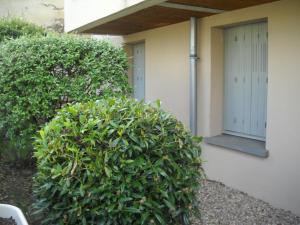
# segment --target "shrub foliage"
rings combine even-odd
[[[47,31],[43,28],[34,24],[26,22],[20,19],[16,18],[8,19],[10,18],[0,18],[0,43],[6,40],[9,40],[18,38],[22,36],[45,36]]]
[[[35,178],[35,189],[38,200],[34,207],[45,214],[44,224],[66,224],[70,225],[81,224],[133,224],[137,225],[146,224],[189,224],[190,215],[196,212],[196,192],[202,175],[199,144],[200,138],[193,137],[176,118],[160,109],[160,107],[124,98],[109,98],[100,101],[71,105],[62,109],[55,118],[40,131],[35,143],[38,172]]]
[[[7,148],[19,156],[26,157],[32,148],[32,138],[37,131],[46,122],[53,118],[56,110],[62,107],[65,103],[100,99],[105,96],[125,94],[130,91],[128,85],[126,73],[127,67],[127,62],[125,54],[122,49],[114,47],[111,44],[90,39],[71,36],[57,36],[53,35],[45,37],[24,37],[11,41],[7,42],[0,47],[0,131],[4,137],[0,141],[6,142]]]

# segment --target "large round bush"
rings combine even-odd
[[[190,215],[197,209],[196,196],[198,185],[202,175],[199,143],[200,139],[193,137],[175,117],[163,111],[159,107],[124,98],[119,99],[111,98],[94,102],[71,105],[61,110],[54,119],[41,130],[35,144],[38,172],[35,178],[36,193],[38,201],[35,206],[37,210],[44,213],[45,224],[66,224],[70,225],[87,224],[120,224],[124,225],[131,224],[139,225],[144,224],[188,224]]]
[[[17,18],[0,18],[0,43],[6,40],[10,40],[18,38],[22,36],[45,36],[47,32],[46,31],[45,29],[41,27],[36,25],[22,20]]]
[[[65,104],[71,102],[76,102],[99,99],[105,96],[109,96],[127,94],[129,91],[126,72],[127,68],[127,61],[126,56],[121,48],[117,48],[106,42],[102,42],[85,38],[65,35],[61,36],[33,37],[30,38],[24,37],[8,42],[0,46],[0,131],[5,137],[0,139],[3,142],[14,152],[25,155],[32,149],[32,137],[43,124],[53,118],[55,112]]]

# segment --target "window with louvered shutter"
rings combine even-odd
[[[252,24],[228,28],[224,32],[224,57],[225,75],[224,85],[225,95],[224,104],[224,132],[241,136],[251,137],[255,139],[264,140],[266,135],[266,115],[267,93],[267,22],[263,22]]]

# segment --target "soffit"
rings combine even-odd
[[[107,21],[101,24],[101,20],[94,22],[92,28],[89,24],[88,28],[82,27],[77,30],[82,33],[104,34],[117,35],[126,35],[143,31],[173,24],[189,20],[190,17],[196,17],[200,18],[216,14],[217,13],[199,12],[198,7],[202,7],[212,9],[228,11],[271,2],[278,0],[170,0],[158,5],[149,7],[138,11],[131,14]],[[187,6],[188,10],[162,6],[162,5],[166,3],[166,5],[174,4],[174,6]],[[192,11],[190,6],[195,7]]]

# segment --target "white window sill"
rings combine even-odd
[[[237,151],[256,156],[264,158],[268,157],[269,153],[265,148],[265,142],[248,138],[240,137],[232,135],[225,134],[221,134],[221,135],[205,138],[204,139],[205,143]]]

